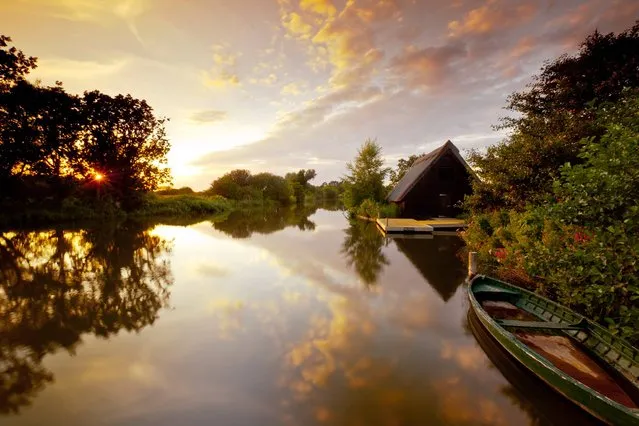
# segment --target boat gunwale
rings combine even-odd
[[[631,408],[622,404],[591,388],[577,380],[552,364],[548,359],[537,353],[527,345],[521,342],[507,329],[501,325],[487,313],[475,296],[473,289],[479,279],[486,279],[494,282],[508,290],[523,293],[543,300],[586,321],[588,328],[611,335],[600,326],[568,308],[529,291],[491,277],[483,275],[477,275],[468,283],[468,292],[471,306],[484,326],[488,328],[488,332],[493,335],[502,347],[513,356],[525,367],[549,386],[563,395],[592,415],[601,420],[609,422],[608,417],[603,417],[595,410],[566,394],[562,387],[553,384],[543,375],[539,374],[520,356],[516,354],[502,342],[502,338],[507,340],[509,344],[513,345],[530,360],[540,364],[542,368],[571,387],[597,398],[603,403],[631,417],[636,421],[639,420],[639,409]],[[623,344],[634,350],[630,344],[621,338],[610,336],[613,340],[617,339]],[[618,371],[616,367],[603,357],[595,353],[600,359],[611,367]],[[633,358],[632,363],[638,364]],[[569,334],[565,334],[569,337],[575,337]],[[639,387],[633,382],[634,387]]]

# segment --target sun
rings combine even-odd
[[[94,180],[99,182],[103,180],[104,179],[104,175],[100,173],[95,173],[94,178]]]

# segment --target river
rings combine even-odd
[[[436,236],[431,239],[386,239],[368,222],[348,223],[342,212],[317,209],[261,213],[235,212],[225,220],[159,225],[139,223],[104,224],[93,227],[0,232],[0,424],[12,426],[145,425],[500,425],[583,424],[577,413],[555,406],[556,399],[519,372],[488,357],[471,332],[464,282],[466,269],[458,253],[464,243],[455,236]]]

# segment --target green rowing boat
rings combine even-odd
[[[595,417],[609,424],[618,425],[639,425],[639,351],[622,339],[614,336],[605,329],[567,308],[519,287],[489,277],[478,275],[470,282],[468,290],[471,307],[481,323],[503,348],[529,370],[551,387]]]

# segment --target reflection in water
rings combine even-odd
[[[229,216],[223,221],[217,222],[213,222],[213,227],[234,238],[248,238],[254,233],[265,234],[269,234],[283,229],[287,227],[296,227],[302,231],[311,231],[315,229],[315,224],[307,218],[317,210],[317,206],[295,206],[297,207],[257,210],[238,210],[231,212]]]
[[[551,424],[573,425],[578,426],[598,425],[602,424],[581,410],[551,389],[539,379],[532,375],[505,351],[483,327],[474,312],[469,311],[467,317],[468,325],[476,339],[492,363],[504,376],[510,382],[501,387],[501,392],[510,399],[512,403],[528,414],[531,426]]]
[[[373,286],[377,281],[379,276],[383,270],[384,266],[389,265],[389,261],[383,251],[385,244],[385,238],[378,232],[374,223],[361,220],[351,220],[348,228],[344,230],[345,235],[341,251],[347,261],[348,265],[353,267],[363,282],[368,286]]]
[[[438,293],[444,301],[448,301],[455,293],[458,287],[463,281],[465,277],[465,268],[456,256],[464,245],[462,240],[455,236],[446,236],[438,235],[431,239],[399,238],[394,239],[396,246],[410,261],[424,278]]]
[[[155,321],[159,309],[167,305],[172,279],[168,261],[161,258],[169,249],[169,244],[161,238],[145,232],[142,226],[128,224],[120,227],[104,226],[98,229],[75,231],[54,230],[41,232],[0,232],[0,413],[17,412],[24,406],[29,405],[35,396],[54,376],[41,365],[44,357],[62,348],[73,354],[83,334],[88,333],[106,338],[121,330],[137,331]]]
[[[135,225],[79,231],[0,233],[0,409],[20,414],[2,417],[0,423],[12,426],[79,426],[87,424],[141,426],[230,424],[237,425],[537,425],[539,416],[510,395],[508,382],[492,365],[467,328],[465,291],[455,287],[462,281],[463,265],[454,252],[460,242],[437,236],[432,240],[388,241],[366,222],[348,223],[341,212],[290,209],[276,214],[237,214],[225,223],[202,222],[191,226],[159,226],[148,232]],[[152,323],[140,335],[115,331],[136,330]],[[172,309],[158,310],[167,305],[170,287]],[[171,273],[163,260],[171,256]],[[361,283],[375,284],[375,292]],[[56,383],[47,385],[55,374]]]

